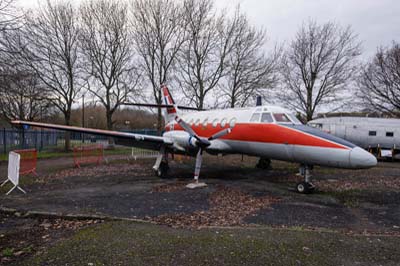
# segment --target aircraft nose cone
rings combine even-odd
[[[368,168],[373,167],[377,165],[377,161],[376,157],[371,154],[363,149],[359,147],[358,147],[351,149],[350,156],[350,165],[354,168]]]

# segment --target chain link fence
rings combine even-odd
[[[3,128],[0,132],[0,141],[1,153],[6,154],[10,151],[17,149],[27,149],[34,148],[39,151],[48,150],[62,150],[65,146],[66,133],[62,131],[41,129],[43,130],[21,129],[9,129]],[[97,143],[108,144],[108,137],[88,134],[69,132],[71,147],[72,147],[88,143]],[[125,131],[126,132],[148,135],[158,135],[157,130],[149,129],[139,129],[141,130]]]

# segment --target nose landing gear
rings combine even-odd
[[[311,179],[312,175],[310,173],[311,168],[312,170],[312,165],[311,167],[306,165],[301,165],[299,169],[300,175],[304,177],[304,181],[296,184],[296,188],[295,188],[298,193],[307,194],[314,192],[315,188],[316,187],[312,184]]]

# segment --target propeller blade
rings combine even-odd
[[[196,138],[198,140],[200,139],[194,131],[189,124],[188,124],[182,119],[178,116],[176,116],[175,119],[180,126],[187,132],[192,136]]]
[[[196,159],[195,169],[194,173],[194,177],[196,184],[198,181],[200,172],[202,163],[202,156],[203,150],[204,149],[200,148],[197,154]]]
[[[208,140],[211,140],[209,141],[217,139],[230,133],[231,133],[232,130],[230,128],[226,128],[228,129],[225,129],[221,131],[220,131],[208,138]]]
[[[178,116],[177,115],[175,119],[179,125],[187,132],[196,139],[199,146],[205,147],[210,145],[210,143],[207,139],[203,138],[200,138],[194,131],[189,124],[188,124],[182,119]]]

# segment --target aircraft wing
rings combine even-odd
[[[112,137],[115,139],[115,143],[121,145],[137,147],[156,150],[160,150],[161,146],[166,145],[173,145],[172,141],[164,137],[130,133],[124,132],[105,130],[86,128],[53,124],[23,121],[12,121],[11,123],[15,125],[26,125],[34,127],[53,129],[75,132]]]

